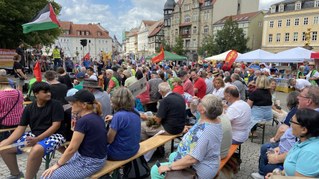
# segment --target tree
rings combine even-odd
[[[165,51],[171,51],[171,47],[170,46],[164,38],[162,41],[161,39],[161,44],[163,47]],[[160,47],[156,47],[155,51],[158,53],[160,52]]]
[[[184,55],[183,42],[183,41],[182,37],[178,36],[177,38],[176,36],[176,44],[174,45],[172,49],[173,51],[174,52],[179,55]]]
[[[206,36],[203,40],[203,41],[201,45],[198,49],[198,54],[204,57],[212,56],[216,50],[216,44],[215,44],[213,36],[207,35],[209,36]]]
[[[16,0],[0,0],[0,48],[16,48],[21,41],[32,46],[39,44],[48,45],[53,43],[56,38],[60,35],[61,31],[59,28],[49,30],[32,32],[27,34],[23,34],[22,24],[30,22],[37,14],[48,2],[47,0],[30,0],[26,1]],[[53,1],[51,3],[56,13],[58,15],[61,9],[61,6]]]
[[[245,34],[244,34],[242,29],[238,28],[238,24],[230,18],[231,19],[226,20],[225,24],[222,30],[217,31],[217,33],[215,37],[215,41],[216,47],[214,50],[214,54],[218,54],[226,51],[232,49],[237,51],[241,53],[247,52],[248,50],[247,46],[246,46],[248,39],[249,38],[245,38]]]

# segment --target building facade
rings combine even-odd
[[[308,41],[310,46],[317,52],[319,49],[319,41],[318,37],[319,25],[319,0],[287,0],[282,2],[272,5],[269,11],[264,18],[264,24],[262,45],[262,49],[272,52],[277,52],[300,46],[304,46]],[[308,39],[307,34],[309,37]]]
[[[152,54],[156,53],[156,50],[159,49],[161,44],[164,39],[164,33],[163,29],[164,25],[164,21],[163,20],[159,20],[161,21],[157,21],[150,29],[150,32],[148,36],[148,39],[149,53]]]
[[[184,44],[184,50],[186,50],[187,54],[190,58],[196,54],[198,47],[200,47],[204,39],[209,35],[213,35],[213,24],[219,20],[226,16],[235,15],[243,13],[257,12],[259,4],[259,0],[191,0],[179,0],[176,4],[174,0],[167,0],[167,1],[164,7],[164,28],[165,40],[172,46],[174,46],[176,42],[176,37],[180,36],[183,40]]]
[[[58,38],[55,42],[55,46],[61,47],[64,52],[65,56],[72,57],[78,57],[80,60],[88,52],[92,58],[98,57],[101,51],[108,52],[112,52],[112,39],[109,35],[109,32],[103,28],[100,24],[75,24],[72,22],[64,21],[60,21],[61,27],[63,32]],[[84,48],[80,42],[81,39],[87,39],[87,44]]]
[[[138,37],[138,46],[137,50],[138,56],[145,56],[149,55],[149,41],[148,37],[151,26],[155,24],[157,22],[155,21],[149,21],[143,20],[140,25],[137,39]]]
[[[246,38],[248,38],[247,47],[252,50],[260,49],[261,47],[262,39],[263,21],[264,15],[262,11],[258,11],[256,12],[248,13],[232,16],[227,16],[225,17],[213,24],[213,36],[216,36],[218,30],[222,30],[226,21],[226,20],[231,19],[236,22],[238,23],[238,27],[242,29],[243,29],[243,34],[244,32]]]

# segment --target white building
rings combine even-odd
[[[91,57],[94,58],[98,56],[101,51],[108,52],[112,51],[112,39],[109,35],[109,32],[103,28],[100,24],[75,24],[72,22],[60,21],[61,26],[63,33],[58,38],[55,43],[55,45],[63,49],[65,56],[82,58],[86,54],[89,52]],[[84,49],[80,42],[81,39],[87,39],[87,44]]]
[[[156,21],[149,21],[143,20],[140,25],[137,39],[138,37],[138,52],[139,56],[142,56],[149,55],[148,37],[150,29],[150,27],[156,23]]]

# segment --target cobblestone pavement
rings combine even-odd
[[[251,178],[250,174],[258,170],[258,160],[261,144],[261,129],[257,130],[258,137],[254,139],[253,144],[249,138],[242,146],[241,151],[241,155],[242,163],[240,167],[240,171],[233,177],[235,178],[242,179],[246,179]],[[265,138],[265,142],[268,142],[269,140],[274,134],[278,126],[271,126],[271,121],[266,126]],[[149,164],[150,168],[158,160],[162,162],[167,160],[170,150],[170,142],[165,145],[166,156],[162,158],[153,157]],[[0,179],[6,178],[10,174],[2,159],[0,159]],[[27,154],[18,155],[18,160],[19,166],[21,171],[25,172],[27,156]],[[280,99],[283,108],[285,109],[287,93],[277,93],[277,98]],[[44,171],[45,166],[44,159],[38,173],[38,179]],[[61,155],[59,152],[56,152],[55,158],[51,160],[51,165],[54,164]]]

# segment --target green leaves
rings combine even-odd
[[[36,17],[37,13],[49,2],[46,0],[30,0],[26,1],[16,0],[0,0],[0,48],[6,48],[15,49],[21,41],[32,46],[39,44],[47,45],[53,43],[56,38],[60,35],[61,31],[59,28],[55,29],[43,31],[32,32],[28,34],[23,34],[22,29],[22,24],[30,22],[35,15]],[[54,8],[55,12],[57,15],[60,13],[61,7],[60,5],[53,1],[51,3]]]

